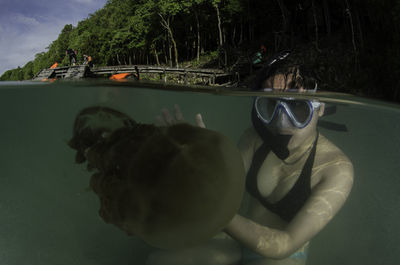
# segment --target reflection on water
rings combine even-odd
[[[6,264],[143,264],[152,248],[135,237],[128,237],[116,228],[104,223],[98,215],[99,203],[94,193],[87,190],[90,175],[85,168],[74,164],[74,153],[66,144],[72,135],[71,127],[78,112],[85,107],[101,104],[118,109],[142,123],[153,123],[161,108],[178,103],[183,110],[186,120],[194,125],[194,115],[201,112],[208,128],[220,132],[237,141],[244,130],[250,126],[251,97],[243,95],[223,95],[219,92],[207,93],[140,89],[122,85],[113,86],[75,82],[68,83],[16,85],[0,84],[0,112],[2,124],[1,137],[0,166],[2,173],[0,180],[0,263]],[[329,225],[311,242],[308,264],[395,264],[400,257],[398,241],[400,230],[397,225],[400,196],[398,192],[400,166],[398,162],[400,146],[400,109],[387,105],[361,104],[343,103],[343,95],[339,96],[341,103],[334,103],[335,99],[331,94],[326,100],[337,107],[337,112],[322,119],[346,125],[349,132],[340,132],[320,128],[321,132],[344,151],[352,161],[355,169],[355,181],[352,193],[345,205]],[[363,100],[351,97],[352,101],[366,102]]]

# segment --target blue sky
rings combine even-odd
[[[20,66],[22,67],[29,61],[34,59],[35,54],[45,51],[49,44],[57,38],[65,24],[72,24],[76,26],[78,21],[85,19],[90,14],[103,7],[107,0],[0,0],[0,76],[7,70]]]

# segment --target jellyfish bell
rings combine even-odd
[[[164,248],[177,248],[200,243],[212,237],[227,225],[239,208],[242,198],[244,183],[244,170],[240,154],[233,143],[220,133],[186,124],[178,124],[165,128],[161,133],[149,138],[131,162],[128,171],[129,178],[128,185],[130,192],[130,205],[127,209],[124,225],[126,231],[137,235],[153,246]],[[134,211],[129,211],[130,207],[139,210],[139,215]]]
[[[158,127],[147,124],[135,124],[135,126],[118,128],[107,139],[93,147],[88,156],[98,171],[92,176],[91,186],[100,199],[100,215],[106,222],[116,225],[130,235],[136,235],[149,244],[163,249],[174,249],[199,244],[214,236],[225,227],[237,212],[241,202],[244,189],[244,168],[240,153],[230,139],[218,132],[183,123],[165,127]]]
[[[77,151],[76,158],[76,163],[83,163],[86,159],[85,154],[88,149],[107,136],[108,136],[113,132],[121,128],[132,127],[137,123],[132,119],[123,113],[108,107],[100,106],[93,106],[81,110],[77,115],[74,122],[73,133],[73,138],[69,141],[68,145]]]

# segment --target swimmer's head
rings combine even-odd
[[[275,92],[287,92],[289,96],[272,98],[270,97],[255,97],[252,114],[252,121],[254,126],[260,137],[266,141],[273,142],[272,150],[281,158],[283,159],[289,155],[288,146],[293,146],[294,143],[298,143],[311,136],[316,134],[318,117],[322,116],[324,111],[324,104],[316,100],[302,100],[289,95],[292,92],[297,93],[315,93],[318,87],[316,75],[300,61],[295,59],[289,52],[282,52],[272,57],[265,67],[260,70],[255,79],[252,89],[256,91]]]
[[[272,98],[257,97],[254,103],[254,107],[257,118],[275,134],[293,134],[295,130],[303,129],[309,125],[315,116],[316,112],[320,117],[323,113],[324,105],[317,100],[303,100],[292,97]],[[307,69],[302,62],[294,60],[289,52],[282,52],[272,57],[265,67],[257,74],[253,88],[255,90],[269,92],[278,91],[304,93],[315,93],[318,86],[317,79],[311,70]]]

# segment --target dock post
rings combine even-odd
[[[187,72],[185,68],[184,73],[184,85],[187,85],[188,81]]]

